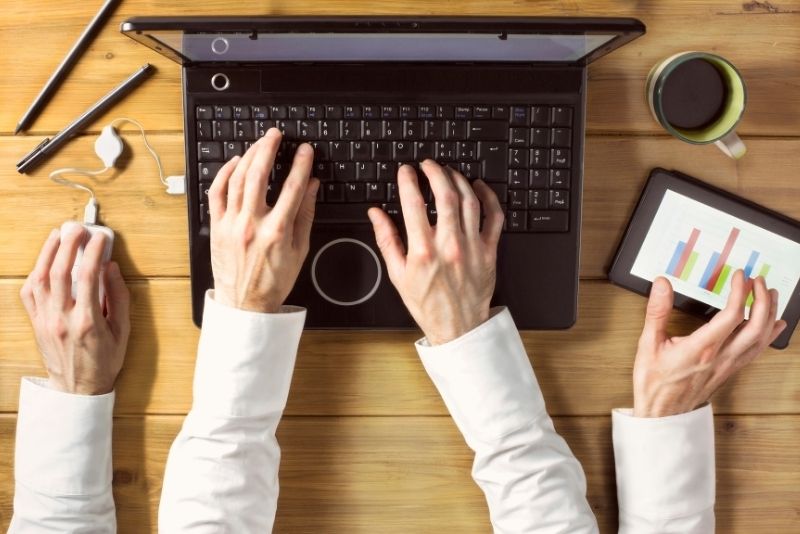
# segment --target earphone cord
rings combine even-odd
[[[150,144],[145,133],[145,130],[141,123],[131,118],[121,117],[123,118],[118,118],[112,121],[111,126],[114,127],[118,124],[123,123],[130,123],[139,128],[145,146],[152,156],[156,163],[161,181],[165,186],[168,185],[164,175],[163,168],[160,157]]]

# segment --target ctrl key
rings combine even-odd
[[[529,211],[528,214],[527,228],[528,232],[566,232],[569,228],[569,213],[565,211]]]

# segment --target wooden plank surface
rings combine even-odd
[[[692,147],[671,138],[590,136],[587,140],[586,151],[581,276],[585,278],[604,278],[616,247],[650,170],[657,166],[680,170],[800,220],[800,191],[797,178],[800,141],[795,139],[747,139],[749,153],[737,163],[712,146]],[[159,182],[154,163],[143,147],[141,137],[134,134],[125,136],[128,141],[123,170],[100,180],[78,179],[95,185],[101,207],[100,217],[117,233],[113,257],[120,262],[126,277],[188,276],[188,238],[185,197],[168,196]],[[86,136],[73,141],[68,149],[31,176],[19,176],[10,163],[28,148],[28,140],[0,137],[0,160],[9,163],[0,167],[0,199],[9,209],[0,210],[0,227],[7,250],[0,262],[0,276],[26,276],[33,265],[41,243],[49,231],[68,218],[80,218],[87,198],[85,193],[53,184],[46,178],[50,171],[63,166],[98,168],[98,161],[92,148],[94,137]],[[151,143],[158,149],[168,174],[181,174],[184,168],[182,137],[178,134],[150,135]]]
[[[399,425],[396,418],[369,417],[341,418],[286,417],[277,432],[282,447],[281,488],[275,532],[343,534],[360,533],[484,533],[489,531],[488,513],[482,495],[470,478],[471,454],[448,417],[408,417]],[[800,483],[800,416],[716,416],[718,498],[716,508],[717,532],[728,534],[794,534],[799,520],[796,489]],[[115,422],[114,463],[114,488],[120,534],[154,531],[166,454],[183,418],[174,416],[153,416],[145,418],[118,418]],[[617,510],[609,417],[569,417],[555,419],[556,427],[584,466],[588,485],[588,498],[603,533],[616,532]],[[10,454],[0,455],[0,530],[4,530],[11,517],[12,487]],[[0,450],[12,450],[14,416],[0,416]]]
[[[796,135],[800,133],[800,92],[789,88],[800,86],[800,0],[773,2],[718,0],[648,0],[633,2],[582,1],[524,2],[517,0],[463,0],[349,1],[277,0],[206,1],[201,4],[182,2],[125,1],[34,127],[32,133],[54,132],[146,61],[157,65],[158,75],[96,124],[105,124],[111,117],[133,115],[148,124],[158,123],[157,129],[181,130],[180,67],[118,33],[119,23],[129,17],[143,15],[214,15],[385,14],[466,15],[547,16],[638,16],[649,27],[646,36],[594,64],[590,70],[588,129],[595,132],[659,132],[659,128],[650,117],[643,98],[644,80],[653,64],[679,51],[704,50],[724,55],[740,68],[748,86],[748,109],[740,130],[749,135]],[[39,89],[95,11],[95,3],[34,0],[23,2],[8,2],[0,26],[0,47],[16,52],[0,58],[3,75],[0,79],[0,132],[10,132]],[[18,46],[40,40],[47,35],[47,54],[38,46]]]
[[[302,339],[287,410],[290,415],[443,415],[448,413],[419,362],[413,343],[419,332],[340,332],[306,331]],[[599,281],[586,281],[581,284],[579,318],[573,330],[523,333],[523,339],[552,414],[607,415],[612,408],[631,405],[631,369],[642,322],[645,299]],[[183,413],[189,409],[198,330],[191,323],[188,282],[184,280],[155,280],[133,283],[133,327],[126,363],[118,383],[117,414]],[[716,396],[714,403],[719,413],[795,413],[800,395],[800,343],[784,351],[769,350]],[[16,411],[20,376],[41,375],[42,369],[28,321],[17,296],[20,280],[0,280],[0,309],[9,311],[7,320],[0,322],[0,337],[5,354],[0,360],[0,411]],[[673,331],[677,334],[690,332],[699,322],[676,311]]]

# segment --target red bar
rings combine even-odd
[[[715,286],[734,244],[739,234],[740,230],[737,228],[733,228],[729,236],[712,274],[705,287],[707,290],[712,291]]]
[[[692,231],[689,239],[685,245],[678,263],[672,275],[679,278],[685,266],[696,243],[700,233],[698,229],[694,228]]]

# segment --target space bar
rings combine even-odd
[[[370,224],[367,214],[368,209],[373,206],[380,207],[379,204],[364,203],[344,204],[330,204],[326,203],[322,204],[317,203],[314,219],[316,223],[322,223],[326,224],[335,223],[351,223]]]

